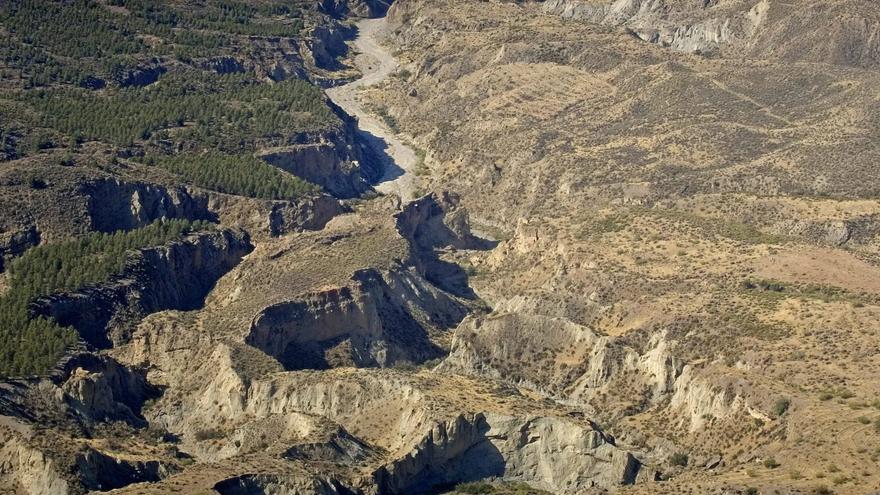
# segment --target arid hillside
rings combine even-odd
[[[864,494],[880,486],[880,30],[880,5],[870,0],[482,0],[369,0],[180,2],[168,0],[13,0],[0,7],[0,228],[0,494],[402,495],[407,494]]]
[[[680,466],[673,480],[639,490],[703,493],[710,489],[810,490],[824,485],[839,492],[863,493],[876,484],[877,331],[880,327],[878,247],[878,75],[869,57],[877,51],[847,25],[857,19],[870,27],[880,11],[872,2],[591,2],[409,2],[397,3],[389,17],[402,66],[395,80],[370,95],[427,154],[422,176],[429,189],[458,191],[476,229],[501,241],[493,251],[457,257],[475,273],[470,282],[494,312],[468,319],[458,329],[441,370],[497,379],[592,412],[619,440],[647,447]],[[643,39],[636,23],[681,27],[757,11],[763,16],[747,37],[722,41],[714,53]]]

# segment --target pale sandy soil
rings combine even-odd
[[[386,156],[385,172],[375,189],[386,194],[394,194],[405,200],[413,198],[417,189],[417,178],[413,172],[417,162],[417,156],[414,150],[405,144],[381,118],[368,110],[358,98],[358,94],[361,89],[381,83],[397,70],[399,64],[395,58],[380,42],[386,28],[386,22],[384,18],[362,20],[357,25],[359,33],[353,44],[358,53],[355,63],[364,76],[348,84],[328,89],[327,94],[331,100],[350,114],[358,118],[360,130],[368,134],[367,141],[382,155]]]

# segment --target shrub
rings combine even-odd
[[[785,414],[789,410],[790,404],[790,399],[786,398],[779,398],[774,404],[772,408],[772,412],[776,417],[780,417]]]
[[[218,428],[207,428],[197,431],[195,434],[195,438],[200,441],[203,441],[222,438],[226,435]]]
[[[39,190],[47,188],[47,184],[44,179],[37,177],[32,177],[29,182],[30,188],[32,189]]]
[[[687,466],[689,461],[689,457],[687,453],[674,453],[670,458],[670,463],[675,466]]]
[[[763,465],[767,468],[770,469],[774,469],[780,466],[780,462],[779,464],[773,457],[769,457],[763,461]]]
[[[472,482],[470,483],[463,483],[456,486],[455,491],[466,494],[474,495],[491,494],[495,492],[494,488],[491,484],[483,482]]]

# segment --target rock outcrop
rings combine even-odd
[[[84,488],[96,491],[106,491],[123,487],[134,483],[149,482],[155,482],[176,472],[176,467],[167,465],[157,460],[128,459],[116,457],[94,449],[88,449],[76,457],[75,464],[78,478]]]
[[[271,236],[275,236],[307,230],[320,230],[334,217],[346,211],[345,207],[338,201],[326,194],[312,198],[289,202],[273,202],[268,217],[268,230]]]
[[[335,22],[319,26],[313,29],[307,42],[308,49],[315,67],[326,70],[336,70],[342,68],[339,58],[345,56],[348,52],[348,46],[346,40],[352,38],[353,33],[351,28]]]
[[[384,273],[365,269],[353,275],[350,286],[332,289],[266,308],[254,320],[246,341],[251,345],[276,358],[287,370],[306,369],[324,369],[335,366],[389,366],[400,363],[419,363],[442,356],[442,351],[432,342],[430,334],[434,328],[449,328],[462,319],[467,312],[467,308],[420,277],[415,271],[403,270]]]
[[[193,309],[201,305],[204,297],[219,277],[238,263],[240,259],[252,249],[248,235],[242,232],[222,230],[214,232],[192,234],[180,241],[163,246],[140,250],[128,260],[122,276],[107,284],[86,288],[77,292],[58,294],[39,299],[32,304],[32,311],[36,314],[52,317],[62,325],[75,327],[84,340],[98,348],[108,347],[112,342],[119,343],[125,341],[134,322],[144,315],[164,309]]]
[[[352,495],[356,492],[350,490],[335,480],[320,478],[305,478],[297,476],[285,476],[266,474],[248,474],[224,480],[214,485],[213,489],[221,495],[248,495],[258,493],[277,495]]]
[[[124,182],[114,178],[87,182],[79,186],[79,192],[87,197],[87,207],[92,230],[110,233],[120,230],[129,230],[148,225],[159,219],[179,218],[193,220],[212,220],[217,216],[208,210],[207,198],[202,195],[194,195],[184,187],[168,188],[152,184]]]
[[[388,494],[427,493],[459,483],[490,478],[527,482],[533,486],[562,494],[579,493],[588,488],[614,489],[619,486],[636,483],[642,465],[632,454],[617,448],[612,440],[600,431],[555,418],[528,417],[522,418],[489,413],[485,414],[462,415],[450,421],[437,424],[408,454],[384,467],[374,475],[379,492]]]
[[[629,405],[640,404],[644,406],[673,392],[684,364],[671,355],[666,341],[661,337],[656,338],[641,352],[618,340],[599,335],[589,328],[566,320],[518,312],[469,317],[456,330],[449,355],[437,369],[489,377],[536,390],[554,398],[584,405],[597,395],[616,391],[617,399]],[[628,390],[631,396],[622,395],[621,390]]]
[[[146,86],[155,82],[168,70],[165,66],[158,63],[146,64],[131,68],[126,68],[122,67],[113,69],[111,73],[111,79],[118,85],[122,87],[137,86]]]
[[[27,436],[2,428],[0,432],[0,474],[0,488],[5,485],[11,489],[20,490],[29,494],[68,495],[69,482],[61,476],[59,464],[44,453],[27,442]]]
[[[716,52],[726,45],[749,39],[764,19],[769,3],[765,1],[757,2],[753,8],[740,11],[717,8],[714,2],[690,2],[694,5],[682,5],[665,0],[611,0],[601,3],[578,0],[547,0],[544,4],[544,11],[570,19],[581,20],[615,26],[624,26],[643,40],[682,51],[711,53]]]
[[[305,134],[294,137],[290,145],[262,150],[259,155],[265,161],[305,180],[321,186],[324,190],[339,198],[350,198],[358,196],[371,189],[371,184],[381,176],[381,162],[370,156],[356,139],[357,133],[355,120],[338,110],[344,124],[336,128],[315,135]]]
[[[288,201],[284,200],[269,200],[243,197],[210,191],[206,192],[208,209],[218,219],[221,224],[247,231],[256,243],[267,238],[311,230],[320,230],[334,217],[348,210],[339,200],[325,194]]]
[[[837,64],[875,69],[880,63],[880,14],[875,5],[864,1],[820,2],[807,7],[768,0],[734,0],[681,2],[673,0],[605,0],[600,2],[581,0],[546,0],[543,6],[544,11],[570,19],[623,27],[643,40],[685,52],[720,53],[726,56],[745,56],[778,60]]]
[[[7,232],[0,232],[0,272],[4,271],[5,264],[14,257],[21,255],[28,249],[39,244],[40,240],[40,235],[35,226],[31,225],[18,230]]]
[[[468,275],[459,265],[441,259],[440,252],[446,249],[489,249],[494,244],[471,234],[468,211],[460,205],[459,198],[455,194],[444,192],[430,194],[409,203],[395,216],[396,228],[410,244],[413,252],[412,261],[428,281],[446,291],[466,299],[476,299],[475,295],[469,286]]]
[[[320,8],[324,12],[335,17],[353,16],[368,17],[380,17],[386,13],[393,0],[320,0]]]
[[[146,401],[159,395],[158,389],[148,383],[144,372],[126,368],[111,358],[84,353],[72,357],[65,362],[64,379],[60,386],[65,395],[65,402],[84,419],[91,422],[118,420],[125,421],[135,425],[145,425],[140,409]]]

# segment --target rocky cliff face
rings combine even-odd
[[[29,494],[68,495],[68,481],[59,474],[59,465],[38,449],[32,446],[27,442],[26,438],[9,431],[1,431],[0,436],[4,440],[0,444],[0,488],[5,484],[15,494],[19,489]]]
[[[246,342],[274,357],[287,369],[324,369],[334,366],[389,366],[400,363],[418,363],[441,356],[442,352],[430,339],[432,328],[447,328],[463,318],[468,310],[462,304],[422,279],[416,272],[405,270],[383,273],[366,270],[353,275],[351,285],[309,295],[304,298],[271,306],[262,311],[254,320]]]
[[[326,70],[337,70],[343,67],[338,58],[345,56],[349,50],[345,40],[351,39],[354,34],[351,28],[339,23],[334,22],[316,27],[311,33],[307,45],[312,63],[316,68]]]
[[[178,218],[193,220],[211,220],[216,216],[208,210],[207,199],[202,195],[194,195],[184,187],[168,188],[152,184],[124,182],[117,179],[105,179],[85,183],[79,186],[79,192],[87,197],[88,214],[91,221],[91,230],[110,233],[120,230],[129,230],[147,225],[161,219]]]
[[[236,264],[252,247],[246,233],[223,230],[216,232],[193,234],[182,241],[159,247],[144,249],[129,259],[122,276],[110,284],[87,288],[78,292],[58,294],[37,300],[31,305],[34,313],[53,317],[59,324],[75,327],[85,341],[99,348],[108,347],[112,341],[118,343],[126,340],[132,324],[145,314],[165,309],[192,309],[198,307],[217,279]]]
[[[632,405],[640,403],[642,408],[673,393],[677,378],[681,375],[684,364],[670,353],[667,342],[660,335],[642,350],[634,349],[622,340],[599,335],[591,329],[560,318],[553,318],[521,312],[511,312],[468,318],[456,330],[449,356],[438,367],[442,370],[485,376],[533,389],[566,402],[587,405],[596,397],[611,393],[617,404],[603,404],[603,415],[620,414],[622,409],[632,414]]]
[[[733,57],[746,56],[779,60],[827,63],[870,68],[880,64],[880,11],[869,2],[858,0],[838,2],[817,2],[806,7],[773,0],[730,0],[708,1],[654,0],[608,0],[599,2],[580,0],[546,0],[543,6],[544,11],[570,19],[623,27],[643,40],[685,52],[718,53]]]
[[[393,0],[320,0],[320,7],[323,12],[336,17],[350,16],[371,17],[380,17],[386,13]]]
[[[262,493],[276,495],[348,495],[356,493],[345,487],[335,480],[318,478],[312,479],[305,479],[299,476],[288,476],[251,474],[239,476],[222,481],[214,485],[213,489],[221,495],[248,495],[256,493]]]
[[[433,427],[410,453],[382,468],[374,475],[381,494],[427,493],[463,482],[492,478],[520,481],[560,494],[578,493],[587,488],[613,490],[622,485],[634,484],[642,465],[630,454],[615,447],[610,439],[599,431],[555,418],[522,418],[493,414],[461,415],[451,421],[440,423]]]
[[[146,382],[144,373],[126,368],[108,357],[83,352],[69,357],[50,377],[0,383],[0,489],[18,493],[57,495],[76,495],[92,491],[104,491],[134,483],[158,480],[179,471],[179,466],[174,455],[164,455],[137,441],[136,429],[147,426],[140,412],[146,399],[158,397],[157,389]],[[107,425],[112,423],[118,431],[128,431],[136,435],[105,439]]]
[[[340,198],[350,198],[358,196],[371,189],[370,184],[381,176],[381,162],[371,156],[367,150],[357,140],[356,122],[339,111],[345,121],[340,127],[317,135],[302,135],[295,138],[293,143],[286,146],[267,149],[260,152],[260,157],[267,162],[303,179],[318,185],[331,194]]]
[[[174,466],[166,465],[157,460],[147,460],[118,458],[93,449],[88,449],[76,457],[77,476],[85,489],[93,491],[106,491],[127,486],[134,483],[155,482],[172,474],[179,470]]]
[[[35,226],[31,225],[13,231],[0,233],[0,272],[4,271],[4,264],[13,258],[22,254],[28,249],[39,244],[40,240],[39,233]]]
[[[216,216],[221,224],[246,230],[255,242],[270,237],[275,237],[310,230],[320,230],[334,217],[345,212],[347,208],[338,200],[326,194],[289,201],[262,200],[213,192],[206,192],[209,211]]]
[[[544,11],[569,19],[580,20],[616,26],[624,26],[643,40],[682,51],[712,53],[750,38],[764,19],[769,4],[767,0],[758,1],[749,9],[745,2],[734,1],[720,2],[684,2],[673,0],[617,0],[601,3],[578,0],[547,0],[544,4]]]
[[[148,383],[144,372],[125,367],[111,358],[84,353],[73,356],[66,360],[60,373],[60,387],[64,394],[65,402],[86,421],[95,423],[103,421],[118,420],[141,426],[145,424],[140,410],[146,401],[159,395],[159,390]]]

